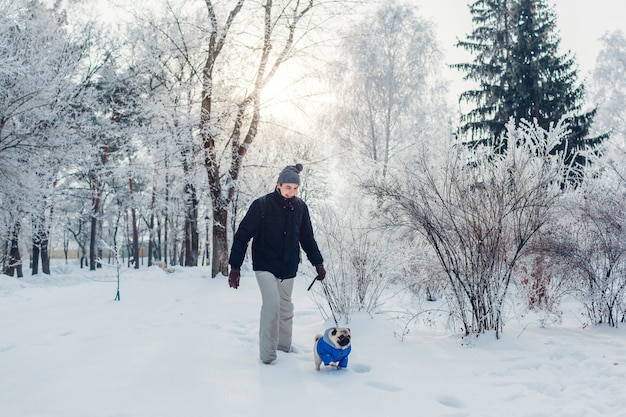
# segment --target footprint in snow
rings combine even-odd
[[[4,346],[0,346],[0,353],[6,352],[14,348],[16,346],[10,345],[6,345]]]
[[[404,390],[400,387],[380,382],[371,382],[371,381],[366,383],[368,386],[385,391],[392,392],[398,392]]]
[[[438,399],[439,403],[445,406],[447,406],[453,408],[462,408],[463,404],[461,400],[455,397],[448,395],[440,395]]]
[[[240,334],[242,335],[238,335],[238,339],[243,342],[249,343],[253,343],[257,341],[257,338],[253,336],[244,334]]]
[[[366,373],[371,371],[371,367],[369,365],[361,364],[352,364],[348,366],[348,368],[357,373]]]

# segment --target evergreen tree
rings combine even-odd
[[[509,7],[511,0],[477,0],[469,6],[472,17],[473,27],[472,33],[467,36],[467,40],[458,42],[457,46],[465,49],[474,55],[474,62],[453,65],[453,67],[466,73],[464,79],[476,83],[476,88],[462,93],[460,97],[460,102],[475,103],[474,108],[461,116],[460,135],[469,135],[466,139],[472,145],[482,144],[497,147],[493,140],[500,136],[508,119],[502,110],[503,100],[505,91],[503,82],[511,43]]]
[[[566,163],[582,168],[586,163],[586,158],[578,152],[585,149],[593,149],[608,136],[588,137],[589,132],[596,110],[582,112],[585,89],[583,84],[578,83],[578,71],[571,53],[558,54],[560,41],[556,27],[556,16],[545,0],[478,0],[472,6],[474,29],[470,38],[471,42],[458,42],[460,46],[475,54],[474,63],[456,66],[463,70],[469,70],[467,78],[480,82],[480,90],[464,92],[460,100],[476,103],[476,108],[463,116],[461,132],[472,133],[466,141],[469,145],[488,144],[503,152],[508,148],[505,136],[505,123],[512,117],[517,124],[521,120],[536,121],[543,129],[549,129],[551,123],[557,123],[564,115],[568,117],[570,133],[560,146],[554,151],[567,151]],[[479,50],[472,47],[480,44]],[[499,25],[488,29],[495,23]]]

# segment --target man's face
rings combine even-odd
[[[278,188],[282,196],[287,199],[293,198],[297,193],[299,186],[299,185],[291,183],[284,183],[282,184],[277,184],[277,188]]]

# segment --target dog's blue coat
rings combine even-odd
[[[322,338],[320,338],[317,344],[317,353],[325,365],[328,365],[332,362],[337,362],[339,367],[346,368],[348,364],[348,356],[351,350],[351,345],[350,345],[344,349],[336,348],[328,335],[334,329],[329,327],[325,332]]]

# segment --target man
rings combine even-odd
[[[229,261],[231,268],[229,275],[229,287],[238,289],[240,278],[240,269],[247,250],[248,243],[252,238],[252,265],[262,297],[259,337],[261,362],[271,364],[277,357],[277,350],[290,352],[292,340],[293,306],[291,300],[294,280],[300,260],[300,247],[304,250],[311,264],[315,266],[318,280],[323,280],[326,274],[321,253],[315,240],[308,209],[304,201],[296,197],[300,183],[301,163],[294,166],[287,166],[280,172],[274,192],[268,194],[253,201],[234,235]]]

